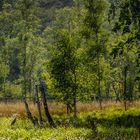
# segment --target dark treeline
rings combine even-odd
[[[47,105],[46,94],[64,103],[67,108],[67,112],[74,112],[75,117],[77,110],[76,105],[77,101],[90,101],[96,98],[99,102],[100,107],[102,110],[102,103],[103,99],[109,99],[115,96],[115,100],[119,102],[124,101],[125,111],[127,108],[127,101],[133,101],[139,99],[140,95],[140,13],[140,4],[139,0],[75,0],[76,1],[68,0],[0,0],[0,98],[22,97],[25,103],[26,108],[30,114],[26,100],[26,98],[36,96],[37,91],[43,93],[38,96],[43,98],[45,106]],[[40,87],[45,86],[45,91]]]

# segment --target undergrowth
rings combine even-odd
[[[0,120],[0,140],[95,140],[139,140],[140,138],[140,108],[135,107],[125,111],[123,109],[119,109],[111,108],[103,110],[98,110],[90,112],[84,112],[78,113],[77,118],[73,118],[73,114],[66,115],[66,114],[62,116],[58,115],[53,115],[54,120],[57,126],[57,128],[50,128],[48,124],[47,125],[47,120],[44,119],[44,126],[45,127],[41,128],[38,126],[33,126],[31,122],[29,120],[21,118],[18,118],[16,122],[13,126],[10,125],[14,117],[1,117]]]

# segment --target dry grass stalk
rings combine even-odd
[[[17,114],[21,117],[25,117],[26,113],[25,115],[25,111],[24,104],[22,102],[18,101],[16,102],[0,102],[0,117],[6,117],[13,116],[13,114]],[[77,104],[78,112],[88,112],[92,111],[99,110],[99,103],[97,102],[92,102],[86,103],[78,102]],[[53,114],[62,115],[66,113],[66,108],[64,104],[59,102],[49,102],[49,109],[52,115]],[[103,109],[114,108],[123,108],[123,103],[117,102],[119,103],[117,103],[113,101],[104,101],[103,104]],[[37,115],[37,111],[36,106],[34,103],[30,102],[29,105],[31,110],[34,115]],[[128,103],[128,104],[130,107],[134,107],[135,106],[140,107],[140,101],[136,101],[132,103]]]

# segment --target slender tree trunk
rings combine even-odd
[[[71,113],[70,112],[70,105],[68,101],[67,100],[66,106],[67,114]],[[66,99],[68,99],[68,93],[66,93]]]
[[[127,76],[127,66],[125,66],[124,71],[124,94],[123,92],[124,98],[124,102],[125,112],[127,109],[127,94],[126,96],[127,92],[126,90],[127,82],[127,78],[126,80]]]
[[[23,0],[23,4],[22,2],[24,8],[20,9],[21,14],[21,18],[24,22],[23,23],[23,29],[20,29],[23,31],[20,33],[19,40],[21,44],[21,49],[22,59],[23,61],[21,65],[22,65],[22,79],[23,77],[22,84],[22,93],[23,101],[25,105],[25,108],[27,116],[32,122],[35,126],[36,122],[32,115],[27,102],[26,99],[27,94],[28,86],[27,84],[29,83],[28,78],[29,80],[28,74],[29,68],[28,70],[27,64],[28,60],[27,57],[28,59],[27,54],[27,47],[29,42],[29,38],[28,37],[27,32],[30,30],[28,17],[30,16],[30,11],[29,13],[30,9],[29,11],[30,7],[28,3],[27,4],[28,0]]]
[[[116,104],[118,101],[121,102],[119,95],[115,88],[115,87],[114,83],[112,86],[116,96]]]
[[[74,71],[74,80],[75,84],[74,89],[74,116],[76,119],[77,115],[77,98],[76,95],[77,97],[76,91],[77,93],[77,84],[76,86],[77,83],[75,69]]]
[[[110,92],[110,83],[108,82],[106,82],[106,99],[107,101],[110,97],[110,94],[109,96]]]
[[[45,114],[47,118],[50,125],[50,126],[55,127],[55,124],[50,114],[48,107],[46,95],[47,93],[47,88],[42,78],[40,78],[40,90],[42,94],[43,105],[44,105]]]
[[[133,102],[133,95],[134,85],[134,81],[132,79],[134,78],[132,76],[134,75],[130,75],[129,82],[129,101],[132,102]]]
[[[39,119],[39,125],[42,126],[43,126],[43,122],[41,110],[40,102],[38,92],[38,86],[36,84],[35,87],[36,101],[37,107]]]
[[[69,113],[69,104],[66,105],[67,113],[68,115]]]
[[[67,106],[67,114],[74,112],[73,111],[73,110],[70,104],[68,102],[66,106]]]
[[[22,49],[23,53],[22,51],[23,55],[23,65],[22,74],[23,78],[22,85],[22,94],[23,100],[25,107],[25,109],[27,116],[31,121],[34,125],[36,124],[31,112],[29,108],[28,104],[26,100],[27,88],[27,74],[26,76],[27,70],[26,72],[27,68],[27,57],[26,59],[27,55],[27,51],[26,53],[27,47],[26,40],[23,39],[22,41],[23,41],[23,51]],[[23,36],[21,37],[23,38]]]
[[[100,68],[98,68],[98,89],[99,101],[101,111],[102,109],[102,102],[101,91],[100,87],[101,83],[100,74]],[[98,65],[98,67],[99,67],[99,66]]]
[[[6,93],[6,75],[4,70],[4,77],[3,81],[4,79],[3,84],[3,92],[5,96]],[[6,61],[5,64],[6,66]]]
[[[77,117],[77,107],[76,102],[77,104],[76,97],[76,93],[74,93],[74,117]]]
[[[25,105],[25,108],[28,119],[30,119],[33,124],[35,125],[36,123],[30,111],[28,104],[25,97],[24,99],[23,97],[23,101]]]
[[[96,29],[96,38],[97,52],[97,68],[98,82],[98,91],[99,101],[101,111],[102,109],[102,103],[101,90],[101,75],[100,62],[100,48],[98,44],[99,37],[98,36],[98,29]]]
[[[98,50],[98,58],[97,59],[98,59],[98,96],[99,96],[99,104],[100,104],[100,109],[102,110],[102,98],[101,98],[101,88],[100,87],[101,86],[101,74],[100,74],[100,56],[99,56],[99,50]],[[98,48],[99,49],[99,48]]]

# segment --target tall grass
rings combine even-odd
[[[14,102],[0,102],[0,117],[9,117],[14,115],[12,114],[17,114],[21,117],[25,117],[25,110],[24,105],[21,101],[18,101]],[[89,112],[99,110],[99,103],[97,102],[92,102],[86,103],[82,102],[78,102],[77,104],[77,108],[78,112]],[[49,102],[49,109],[51,113],[52,114],[61,115],[66,114],[66,107],[63,103],[59,102]],[[117,102],[119,103],[117,103],[113,101],[104,101],[103,104],[103,110],[109,109],[110,108],[123,109],[123,103]],[[34,115],[37,115],[36,103],[35,105],[33,102],[29,102],[29,106],[31,110]],[[136,107],[134,106],[140,107],[140,101],[136,101],[132,103],[130,103],[129,102],[128,107]],[[43,111],[43,108],[42,109]]]

